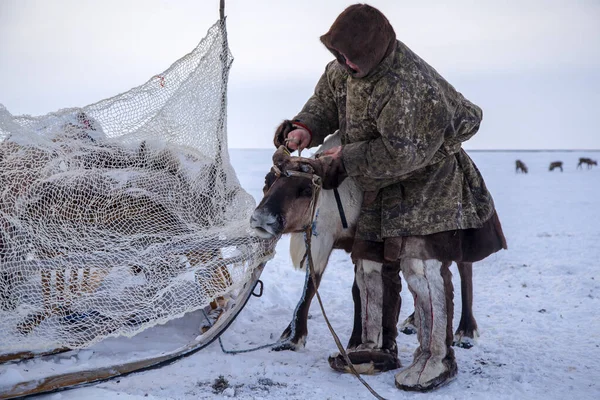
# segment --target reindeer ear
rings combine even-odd
[[[274,165],[280,165],[286,161],[290,158],[290,153],[288,149],[283,145],[281,145],[275,152],[273,155],[272,160]]]

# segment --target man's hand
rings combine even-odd
[[[304,128],[296,126],[289,120],[284,120],[277,129],[275,133],[273,142],[275,147],[279,149],[279,146],[284,145],[289,149],[293,151],[296,150],[302,150],[310,145],[311,137],[310,133]]]
[[[328,156],[332,157],[332,159],[337,160],[341,158],[342,154],[342,146],[336,146],[318,155],[317,157]]]
[[[326,189],[332,189],[338,187],[343,181],[348,176],[344,166],[342,158],[342,146],[337,146],[317,155],[315,159],[310,161],[310,165],[314,168],[314,173],[318,175],[322,178],[323,188]]]
[[[286,146],[291,150],[302,150],[308,147],[310,143],[311,139],[309,132],[303,128],[297,128],[292,131],[288,133],[286,140]]]

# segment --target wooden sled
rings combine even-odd
[[[15,361],[24,361],[36,358],[54,355],[69,351],[72,349],[66,348],[58,348],[42,352],[35,352],[25,351],[12,353],[2,354],[0,356],[0,364]]]
[[[80,370],[24,381],[7,386],[0,386],[0,399],[9,399],[26,396],[55,392],[100,382],[116,377],[161,367],[174,362],[184,357],[192,354],[206,347],[221,335],[231,324],[244,307],[253,293],[266,263],[265,261],[255,268],[250,278],[234,299],[228,300],[233,303],[229,309],[225,311],[210,329],[205,333],[186,344],[172,351],[162,352],[158,355],[142,359],[97,368]],[[17,353],[28,358],[41,357],[56,354],[61,351],[33,354]]]

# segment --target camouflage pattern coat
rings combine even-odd
[[[312,140],[310,147],[321,144],[326,136],[339,130],[342,138],[342,157],[347,174],[355,179],[366,193],[355,238],[370,241],[381,241],[389,237],[427,235],[438,232],[482,227],[494,212],[494,205],[480,172],[460,145],[478,131],[482,116],[481,109],[466,99],[430,66],[400,41],[396,41],[396,48],[365,77],[355,78],[336,60],[328,64],[311,97],[294,120],[305,125],[311,130]]]

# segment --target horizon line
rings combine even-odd
[[[465,149],[465,151],[470,152],[600,152],[600,149]],[[251,147],[228,147],[229,150],[274,150],[270,147],[265,148]],[[315,151],[317,148],[315,146]]]

